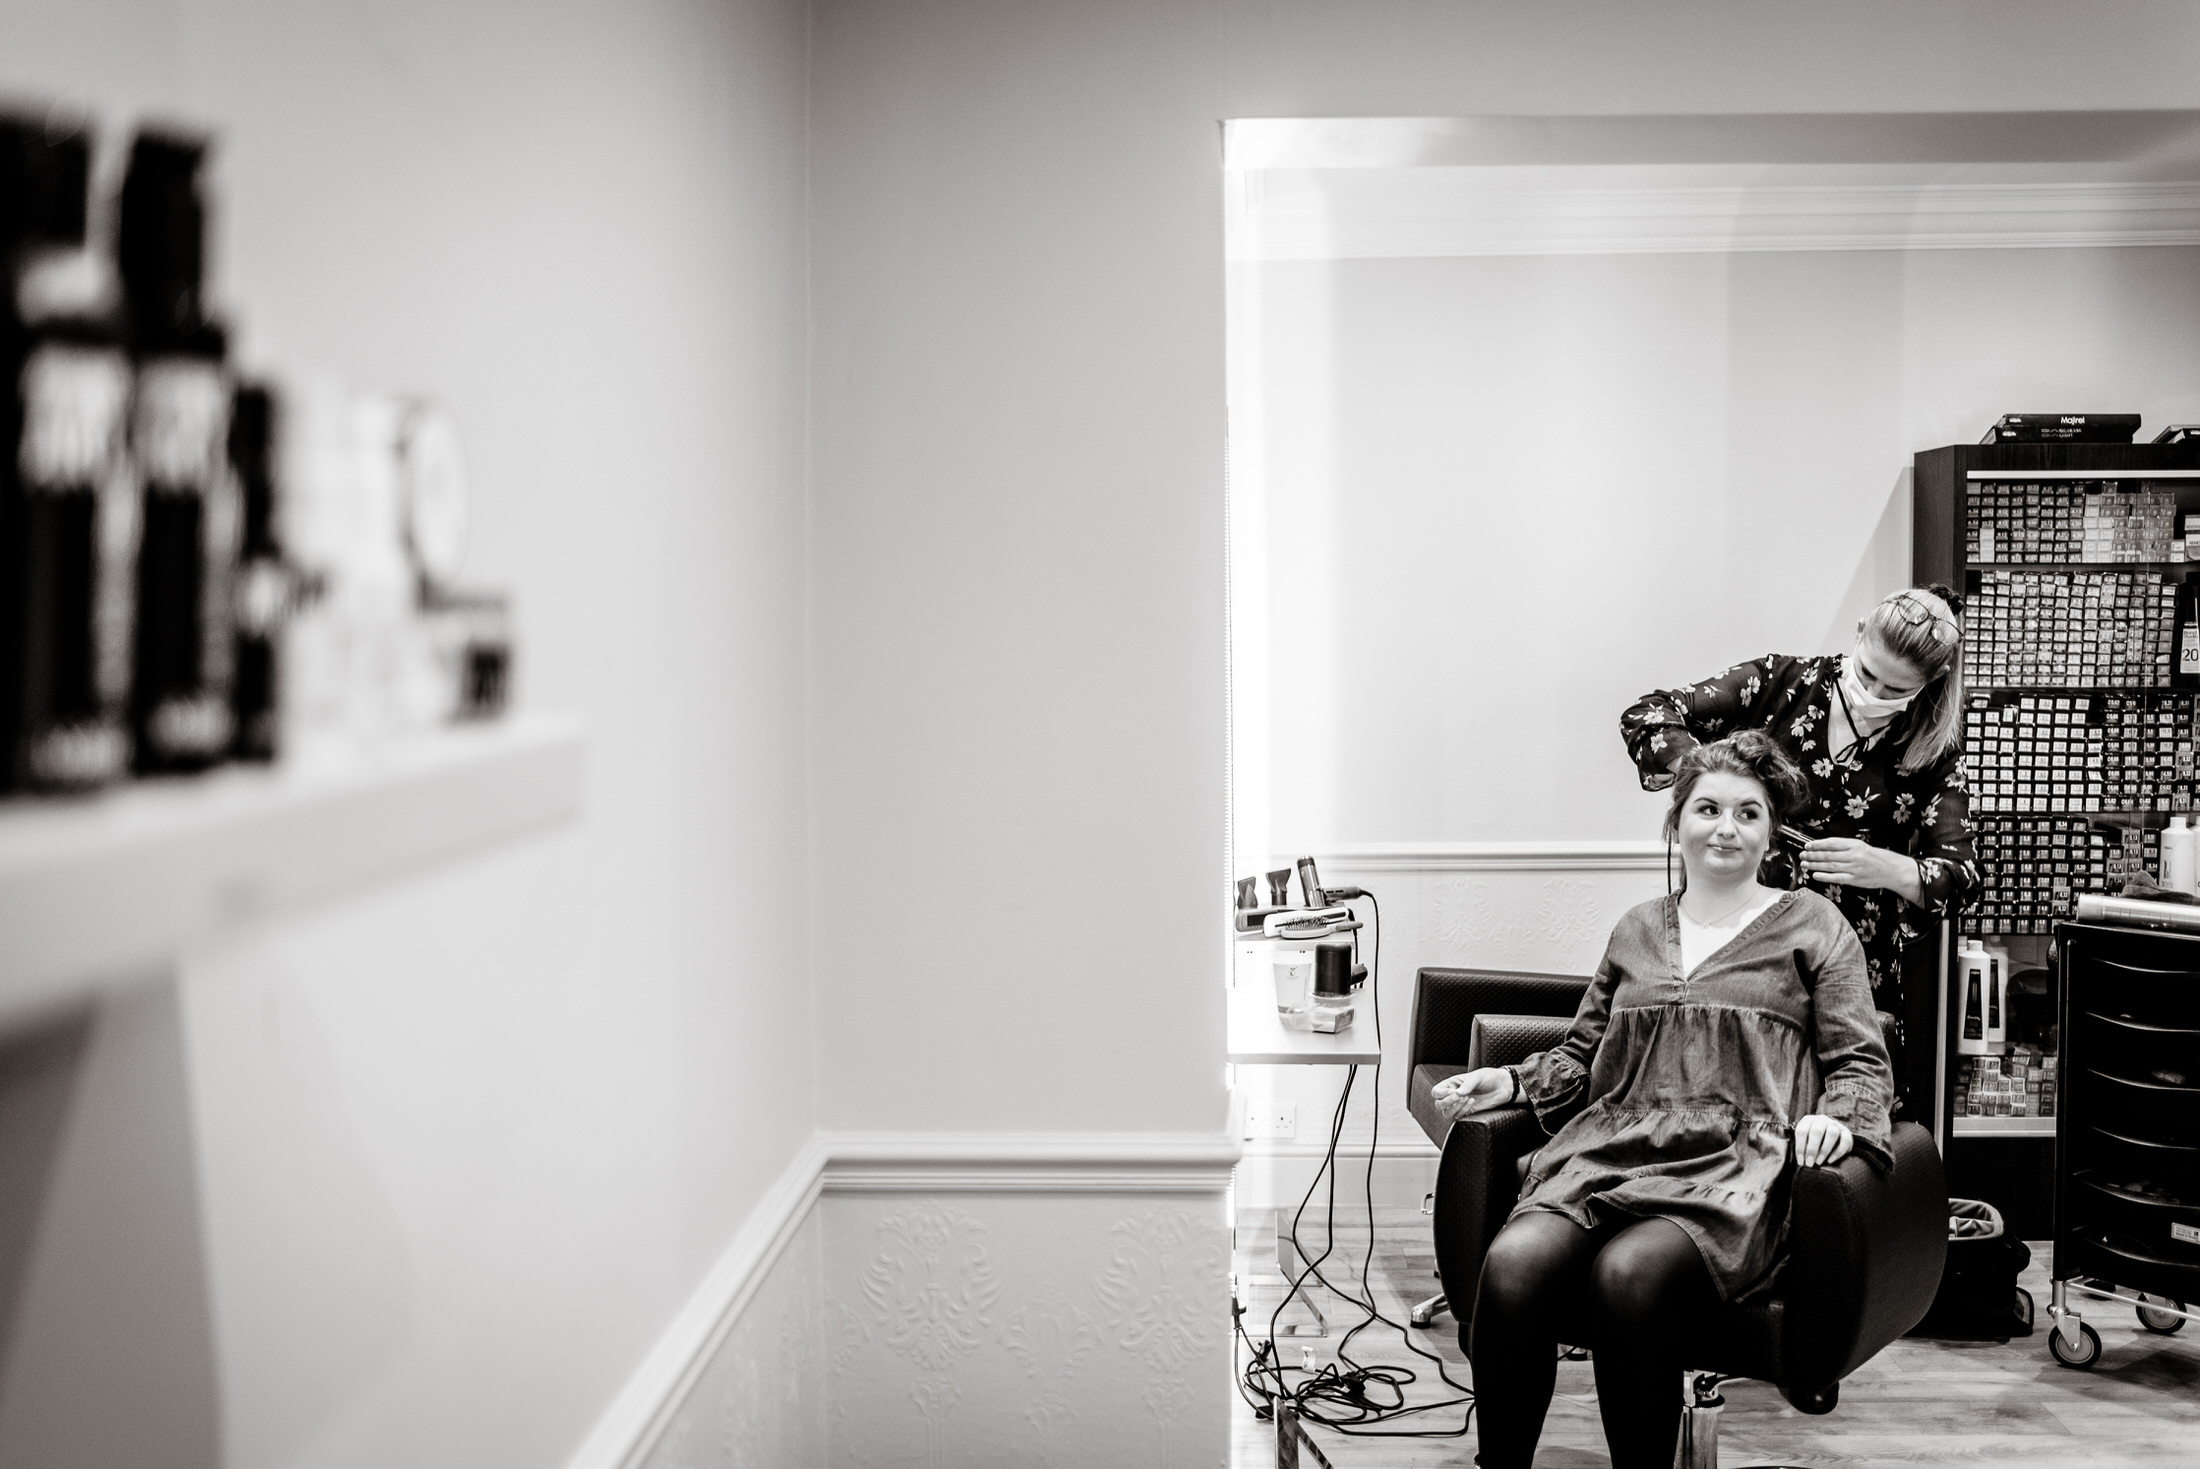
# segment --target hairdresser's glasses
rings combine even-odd
[[[1934,642],[1952,642],[1959,636],[1959,628],[1955,622],[1942,614],[1940,610],[1917,596],[1906,594],[1890,605],[1890,610],[1910,627],[1929,626]]]

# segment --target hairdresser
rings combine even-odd
[[[1765,881],[1785,888],[1792,873],[1833,901],[1861,940],[1876,1007],[1895,1021],[1887,1041],[1901,1056],[1902,949],[1929,933],[1931,921],[1954,914],[1979,886],[1962,762],[1962,597],[1936,584],[1886,596],[1859,624],[1856,642],[1848,653],[1818,658],[1770,654],[1691,686],[1649,693],[1622,714],[1621,729],[1646,791],[1669,788],[1677,762],[1698,744],[1748,729],[1764,730],[1803,770],[1810,792],[1791,823],[1810,839],[1795,858],[1780,852],[1768,861]]]

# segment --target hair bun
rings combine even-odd
[[[1966,601],[1964,594],[1956,591],[1944,584],[1938,582],[1925,585],[1920,589],[1934,594],[1947,604],[1952,614],[1960,620],[1963,615]]]

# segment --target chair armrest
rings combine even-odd
[[[1445,1139],[1435,1187],[1433,1234],[1439,1276],[1464,1342],[1471,1323],[1484,1255],[1518,1199],[1517,1161],[1541,1147],[1548,1138],[1531,1108],[1516,1105],[1473,1114],[1453,1122]]]
[[[1936,1295],[1946,1252],[1948,1200],[1943,1164],[1927,1130],[1913,1122],[1896,1123],[1889,1142],[1894,1166],[1887,1171],[1854,1154],[1833,1168],[1798,1169],[1794,1179],[1784,1294],[1782,1391],[1804,1413],[1829,1410],[1838,1381],[1922,1319]]]
[[[1414,1066],[1408,1077],[1407,1092],[1407,1108],[1431,1142],[1441,1148],[1450,1130],[1451,1122],[1441,1114],[1435,1103],[1433,1093],[1436,1085],[1450,1076],[1459,1075],[1470,1068],[1460,1065],[1431,1065]]]

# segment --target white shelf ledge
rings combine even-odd
[[[26,803],[0,810],[0,1024],[72,1003],[107,981],[161,964],[238,924],[329,899],[567,821],[578,812],[584,741],[572,721],[535,717],[448,731],[372,751],[339,767],[225,768],[202,777],[137,783],[79,802]]]
[[[1950,1119],[1953,1135],[1957,1137],[2012,1137],[2053,1139],[2056,1135],[2056,1117],[1959,1116]]]
[[[1264,1064],[1374,1065],[1382,1058],[1368,999],[1357,998],[1354,1024],[1342,1033],[1317,1033],[1306,1027],[1303,1019],[1287,1025],[1276,1009],[1273,985],[1239,984],[1228,991],[1228,1061],[1233,1065]]]

